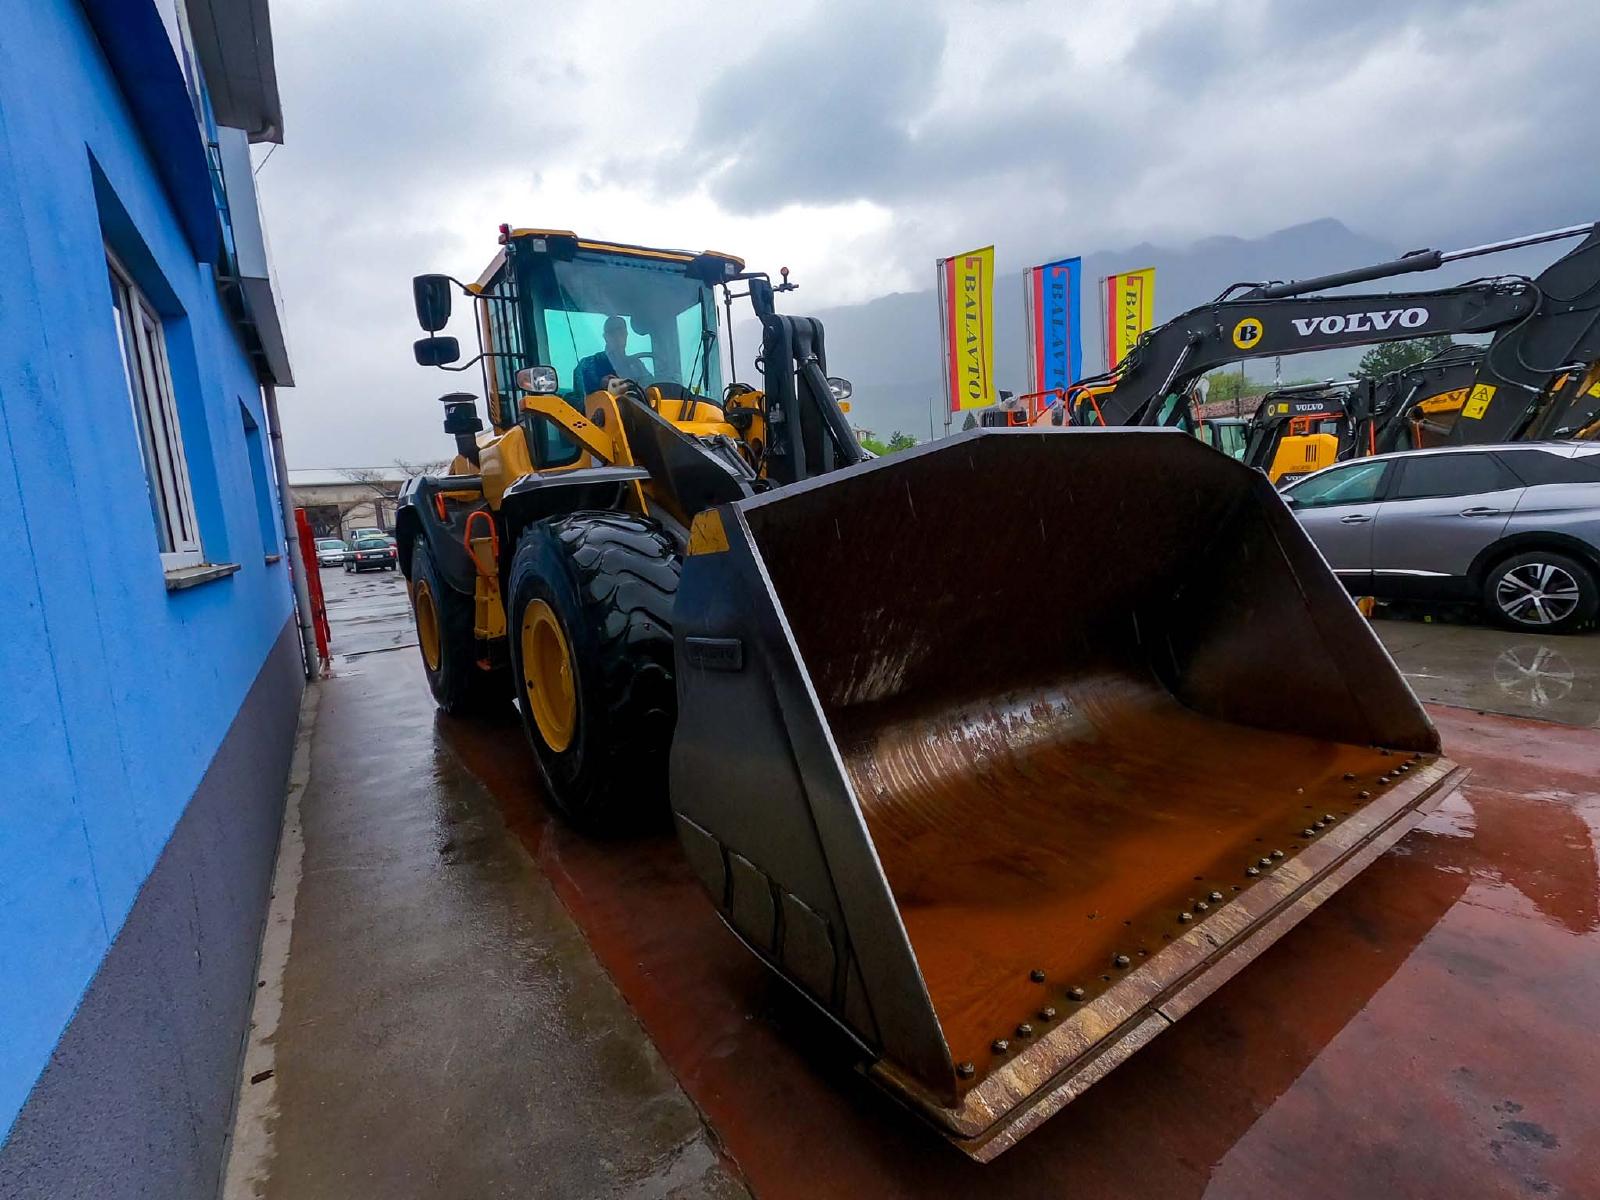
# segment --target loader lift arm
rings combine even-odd
[[[1257,285],[1234,297],[1232,287],[1213,303],[1191,310],[1147,333],[1114,374],[1114,390],[1098,398],[1098,422],[1113,425],[1190,425],[1186,396],[1194,382],[1207,372],[1241,360],[1449,334],[1494,333],[1473,381],[1477,403],[1462,410],[1471,425],[1451,431],[1453,441],[1491,441],[1513,439],[1530,418],[1530,410],[1552,375],[1568,364],[1600,357],[1600,225],[1584,225],[1453,252],[1424,251],[1391,262],[1291,283]],[[1452,261],[1539,242],[1582,236],[1583,241],[1535,278],[1507,275],[1440,289],[1390,293],[1321,295],[1325,289],[1438,267]],[[1085,409],[1068,414],[1074,423],[1090,423]]]

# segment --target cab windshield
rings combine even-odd
[[[641,385],[672,384],[709,397],[719,397],[722,388],[712,288],[686,276],[681,262],[581,251],[573,260],[562,262],[539,256],[532,263],[533,316],[539,345],[546,348],[546,362],[557,371],[562,393],[580,396],[596,389],[606,374],[630,378]]]

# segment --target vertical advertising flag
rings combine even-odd
[[[938,261],[937,265],[946,396],[950,412],[992,406],[996,400],[993,373],[993,311],[994,249],[993,245]]]
[[[1108,370],[1115,367],[1127,356],[1142,334],[1150,328],[1153,322],[1154,267],[1107,276],[1104,291],[1105,315],[1106,365]]]
[[[1024,276],[1028,335],[1029,393],[1043,393],[1055,389],[1064,389],[1082,378],[1081,299],[1081,259],[1074,257],[1031,268]],[[1032,409],[1037,410],[1048,405],[1048,397],[1036,397]]]

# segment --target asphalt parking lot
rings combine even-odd
[[[305,855],[272,1065],[277,1093],[266,1147],[242,1196],[961,1196],[1581,1196],[1600,1174],[1600,1058],[1589,1013],[1600,972],[1598,636],[1539,639],[1448,621],[1377,620],[1376,629],[1439,725],[1448,753],[1474,771],[1464,790],[1199,1010],[994,1164],[981,1168],[950,1151],[854,1073],[832,1034],[722,929],[669,836],[617,845],[584,840],[546,812],[514,715],[460,722],[434,713],[422,679],[398,575],[324,573],[337,662],[323,688],[303,813]]]

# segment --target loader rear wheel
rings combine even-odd
[[[492,670],[479,666],[472,601],[443,582],[423,536],[418,536],[413,545],[410,591],[419,649],[429,686],[439,708],[451,716],[484,711],[504,702],[507,692],[504,668]]]
[[[667,757],[676,716],[671,619],[680,563],[676,546],[654,522],[624,512],[580,512],[532,525],[520,538],[510,571],[508,624],[518,705],[548,797],[569,821],[590,833],[619,836],[664,824],[667,816]]]

